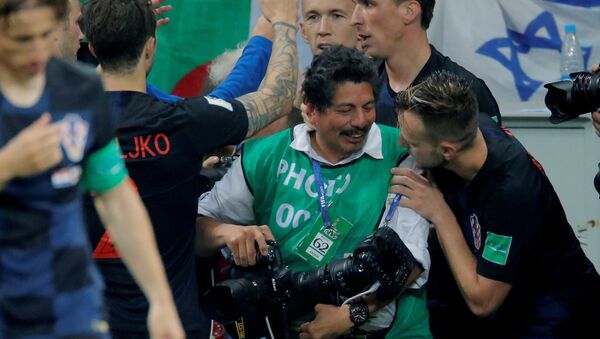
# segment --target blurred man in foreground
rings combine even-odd
[[[114,125],[99,79],[90,70],[50,57],[54,52],[57,28],[65,13],[67,4],[65,0],[0,0],[0,199],[0,255],[1,259],[0,337],[77,337],[108,338],[108,327],[102,316],[102,281],[89,256],[89,246],[83,224],[80,186],[94,192],[96,207],[102,220],[113,236],[133,274],[152,304],[148,322],[150,334],[157,338],[183,338],[183,333],[155,244],[147,214],[138,196],[131,187],[120,153],[114,139]]]

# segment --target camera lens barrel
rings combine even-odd
[[[551,112],[550,122],[557,124],[575,118],[582,114],[588,113],[594,111],[600,107],[600,73],[592,75],[592,74],[585,72],[571,74],[572,80],[566,80],[550,83],[544,85],[548,90],[545,99],[545,104]]]

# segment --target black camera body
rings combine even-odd
[[[255,266],[247,268],[232,265],[229,270],[230,279],[224,281],[209,289],[202,298],[202,304],[209,315],[220,322],[226,324],[236,320],[260,302],[269,301],[276,297],[280,297],[288,293],[287,289],[289,285],[288,281],[291,277],[289,270],[283,263],[278,245],[273,241],[267,241],[268,251],[268,256],[257,255],[257,262]]]
[[[245,338],[262,337],[267,333],[262,323],[265,316],[272,318],[271,325],[277,325],[275,338],[285,338],[289,329],[289,320],[309,313],[317,303],[340,305],[345,300],[367,289],[376,281],[381,284],[375,295],[380,300],[387,300],[399,294],[417,263],[411,253],[394,230],[388,227],[381,227],[376,230],[359,245],[350,257],[336,260],[304,272],[293,272],[284,264],[277,243],[268,241],[268,256],[257,256],[257,264],[249,268],[233,266],[230,271],[231,279],[226,280],[209,289],[202,297],[201,305],[210,317],[226,325],[235,323],[234,329],[239,331],[240,326],[245,326],[244,333]]]
[[[235,154],[231,156],[220,156],[219,161],[215,164],[213,168],[202,168],[200,172],[200,189],[201,193],[210,191],[215,184],[217,182],[222,179],[222,178],[231,167],[233,163],[240,156],[239,154]]]
[[[600,74],[592,74],[585,72],[570,73],[571,80],[566,80],[545,84],[544,87],[548,89],[545,99],[545,104],[551,112],[550,122],[557,124],[575,118],[582,114],[592,112],[600,107]]]
[[[219,167],[230,168],[233,162],[238,158],[239,158],[239,154],[235,154],[231,156],[221,156],[220,155],[219,160],[215,166],[215,167]]]
[[[586,72],[579,72],[570,74],[571,80],[567,80],[549,83],[544,86],[549,90],[545,97],[545,104],[551,112],[550,122],[557,124],[575,118],[582,114],[592,112],[600,108],[600,72],[593,75]],[[600,163],[599,170],[594,179],[594,187],[600,195]]]

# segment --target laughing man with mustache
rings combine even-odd
[[[266,240],[276,240],[280,247],[284,263],[293,271],[305,271],[351,252],[382,222],[382,211],[387,208],[387,184],[390,179],[389,168],[408,156],[406,149],[398,144],[398,129],[375,124],[375,89],[377,85],[377,74],[369,59],[353,48],[334,45],[316,57],[307,71],[302,91],[310,125],[302,124],[266,138],[245,142],[242,155],[213,190],[202,197],[199,202],[198,239],[196,248],[209,255],[226,246],[231,250],[236,264],[243,266],[256,264],[255,242],[262,253],[266,252]],[[377,300],[374,296],[352,305],[315,305],[316,315],[297,329],[301,338],[336,338],[350,331],[369,333],[369,338],[430,338],[423,285],[426,281],[429,267],[429,256],[426,245],[429,226],[427,221],[408,208],[396,211],[390,226],[397,232],[417,263],[396,295],[401,295],[391,300]],[[325,224],[320,211],[327,209],[332,221],[342,218],[352,225],[332,257],[323,259],[316,263],[298,250],[306,235]],[[351,308],[368,307],[368,319],[363,323],[351,317]],[[319,200],[325,197],[327,208],[320,207]]]

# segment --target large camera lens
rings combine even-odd
[[[350,258],[335,260],[326,265],[303,272],[298,272],[293,274],[292,282],[293,288],[292,292],[294,296],[302,296],[295,298],[291,306],[293,315],[301,315],[313,309],[315,304],[320,303],[329,303],[333,304],[337,303],[340,295],[350,296],[365,290],[373,281],[373,277],[356,265],[356,261]]]
[[[245,313],[245,311],[267,296],[268,291],[266,289],[270,285],[262,280],[268,280],[268,277],[259,277],[252,274],[250,274],[242,278],[226,280],[211,288],[204,294],[202,304],[205,310],[212,319],[216,319],[223,322],[231,322],[237,319]]]
[[[572,80],[567,80],[546,84],[544,87],[548,89],[545,99],[545,104],[551,112],[550,122],[557,124],[576,117],[582,114],[588,113],[593,111],[600,107],[600,74],[592,75],[586,72],[572,73],[571,76]]]
[[[291,319],[311,311],[317,303],[339,304],[346,298],[362,292],[378,280],[382,284],[376,294],[386,296],[385,300],[394,296],[402,289],[408,275],[416,264],[414,259],[395,231],[388,227],[380,227],[354,250],[352,257],[334,260],[327,264],[302,272],[293,273],[284,265],[277,245],[273,242],[269,247],[269,255],[258,257],[256,267],[230,271],[234,278],[225,281],[210,289],[203,297],[201,304],[211,318],[229,324],[241,316],[262,314],[277,309]]]

